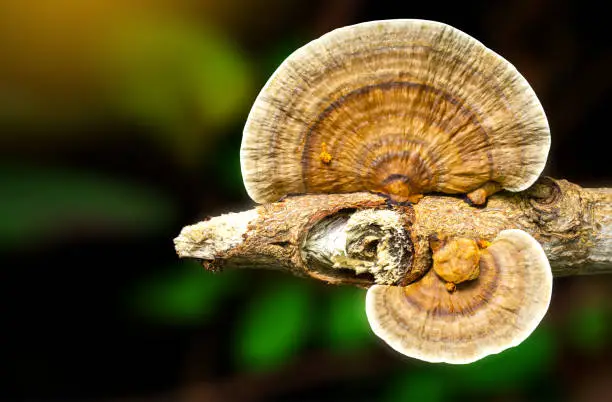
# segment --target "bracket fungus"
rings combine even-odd
[[[529,336],[543,318],[549,306],[552,290],[552,275],[550,266],[541,245],[526,232],[516,229],[501,231],[491,245],[483,251],[478,264],[479,272],[477,277],[457,285],[457,290],[449,293],[444,280],[437,275],[437,271],[431,270],[420,280],[405,287],[395,286],[375,285],[369,288],[366,299],[366,313],[373,331],[393,348],[404,355],[432,362],[469,363],[519,344]]]
[[[387,194],[399,201],[417,200],[421,194],[432,192],[465,193],[477,191],[470,199],[477,203],[484,203],[486,196],[500,188],[512,191],[523,191],[538,178],[545,165],[550,145],[549,127],[543,108],[531,87],[513,65],[475,39],[459,30],[439,22],[409,19],[366,22],[334,30],[296,50],[275,71],[257,97],[246,122],[241,150],[241,165],[247,193],[257,202],[274,202],[289,193],[345,193],[361,191],[376,191]]]
[[[240,155],[244,184],[251,199],[263,204],[250,211],[222,216],[184,228],[174,245],[180,257],[200,258],[207,269],[216,270],[226,266],[275,268],[332,283],[367,287],[366,313],[373,332],[401,354],[432,362],[469,363],[521,343],[545,316],[551,297],[553,275],[612,272],[612,192],[608,189],[583,189],[569,182],[544,178],[532,187],[544,169],[551,141],[546,116],[532,88],[512,64],[467,34],[440,22],[417,20],[392,20],[369,22],[337,29],[295,51],[283,62],[261,90],[246,121]]]

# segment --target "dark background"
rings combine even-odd
[[[34,1],[3,0],[0,4],[0,251],[3,255],[0,271],[0,401],[313,401],[484,400],[612,401],[612,277],[557,278],[550,311],[538,329],[523,345],[469,366],[431,365],[396,355],[370,332],[364,315],[364,292],[258,271],[206,273],[194,262],[177,260],[172,241],[182,227],[206,216],[249,208],[252,204],[242,186],[238,156],[242,127],[256,94],[279,63],[296,48],[334,28],[368,20],[396,18],[420,18],[442,21],[465,31],[512,62],[534,87],[549,117],[553,142],[546,174],[588,186],[611,185],[609,132],[612,80],[612,54],[609,15],[597,2],[529,0],[439,3],[431,1],[181,0]]]

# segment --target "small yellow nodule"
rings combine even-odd
[[[489,241],[482,239],[481,239],[477,241],[478,246],[482,249],[488,248],[492,243]]]
[[[321,145],[321,153],[319,154],[319,158],[324,164],[328,164],[330,163],[332,159],[332,155],[331,154],[327,152],[327,145],[324,141]]]
[[[456,289],[454,285],[466,281],[476,279],[479,275],[480,248],[477,242],[471,239],[463,238],[439,241],[432,243],[433,257],[433,268],[437,275],[447,282],[446,288],[450,293]]]

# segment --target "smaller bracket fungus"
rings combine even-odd
[[[530,234],[518,229],[510,229],[500,232],[491,245],[480,253],[478,277],[462,284],[453,292],[448,291],[445,281],[439,277],[439,269],[447,279],[468,279],[474,277],[474,271],[461,271],[459,275],[445,266],[446,261],[452,261],[455,248],[463,239],[458,242],[450,242],[441,248],[443,254],[449,253],[449,259],[442,258],[442,266],[431,270],[420,280],[405,287],[376,285],[369,288],[366,299],[366,313],[374,333],[399,352],[407,356],[431,362],[443,362],[457,364],[469,363],[519,344],[530,335],[545,315],[549,305],[552,291],[552,274],[548,261],[540,244]],[[475,253],[479,251],[470,244],[469,248]]]

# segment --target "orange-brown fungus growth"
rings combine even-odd
[[[480,256],[480,250],[478,244],[475,240],[463,238],[445,240],[432,242],[433,258],[433,268],[438,276],[447,282],[458,284],[465,281],[476,279],[480,272],[479,266]]]
[[[321,145],[321,153],[319,154],[319,158],[324,164],[328,164],[330,163],[332,159],[332,155],[327,151],[327,145],[324,141]]]

